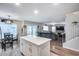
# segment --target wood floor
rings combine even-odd
[[[79,56],[79,52],[78,52],[68,49],[57,46],[54,46],[53,50],[50,51],[60,56]]]
[[[65,48],[62,47],[62,45],[61,41],[51,41],[50,45],[51,47],[51,52],[57,54],[55,55],[64,56],[79,56],[79,52],[75,51]]]

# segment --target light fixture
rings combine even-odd
[[[34,14],[38,14],[38,10],[34,10]]]
[[[75,24],[75,25],[79,23],[79,22],[75,21],[71,23],[74,24]]]
[[[21,3],[16,3],[14,4],[19,6],[20,4]]]

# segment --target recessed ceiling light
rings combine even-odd
[[[20,3],[15,3],[15,5],[20,5]]]
[[[38,10],[34,10],[34,14],[38,14]]]

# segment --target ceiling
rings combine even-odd
[[[58,5],[54,5],[53,3],[22,3],[18,6],[13,3],[0,3],[0,17],[7,17],[7,15],[11,15],[12,18],[19,20],[23,20],[35,22],[39,22],[42,23],[40,22],[44,23],[57,22],[64,22],[65,20],[65,14],[68,13],[72,12],[79,11],[79,4],[77,3],[62,3]],[[38,10],[39,13],[38,14],[34,14],[34,10]]]

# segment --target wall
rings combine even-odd
[[[22,29],[23,21],[19,21],[15,20],[13,22],[17,25],[17,29],[18,37],[19,39],[21,35],[22,37]]]
[[[79,43],[79,37],[78,37],[71,39],[71,40],[66,42],[66,43],[63,44],[63,47],[66,48],[77,51],[79,52],[79,45],[78,47]]]
[[[66,41],[70,40],[75,37],[79,36],[79,23],[78,24],[74,24],[71,22],[78,21],[79,22],[79,17],[74,15],[67,15],[65,22],[65,29],[66,37]]]
[[[78,44],[79,46],[79,15],[75,14],[69,14],[66,16],[65,25],[65,29],[66,37],[66,41],[67,42],[63,43],[63,47],[66,48],[77,51],[79,51],[79,49]],[[74,24],[76,23],[72,23],[74,22],[78,22],[78,23]]]

